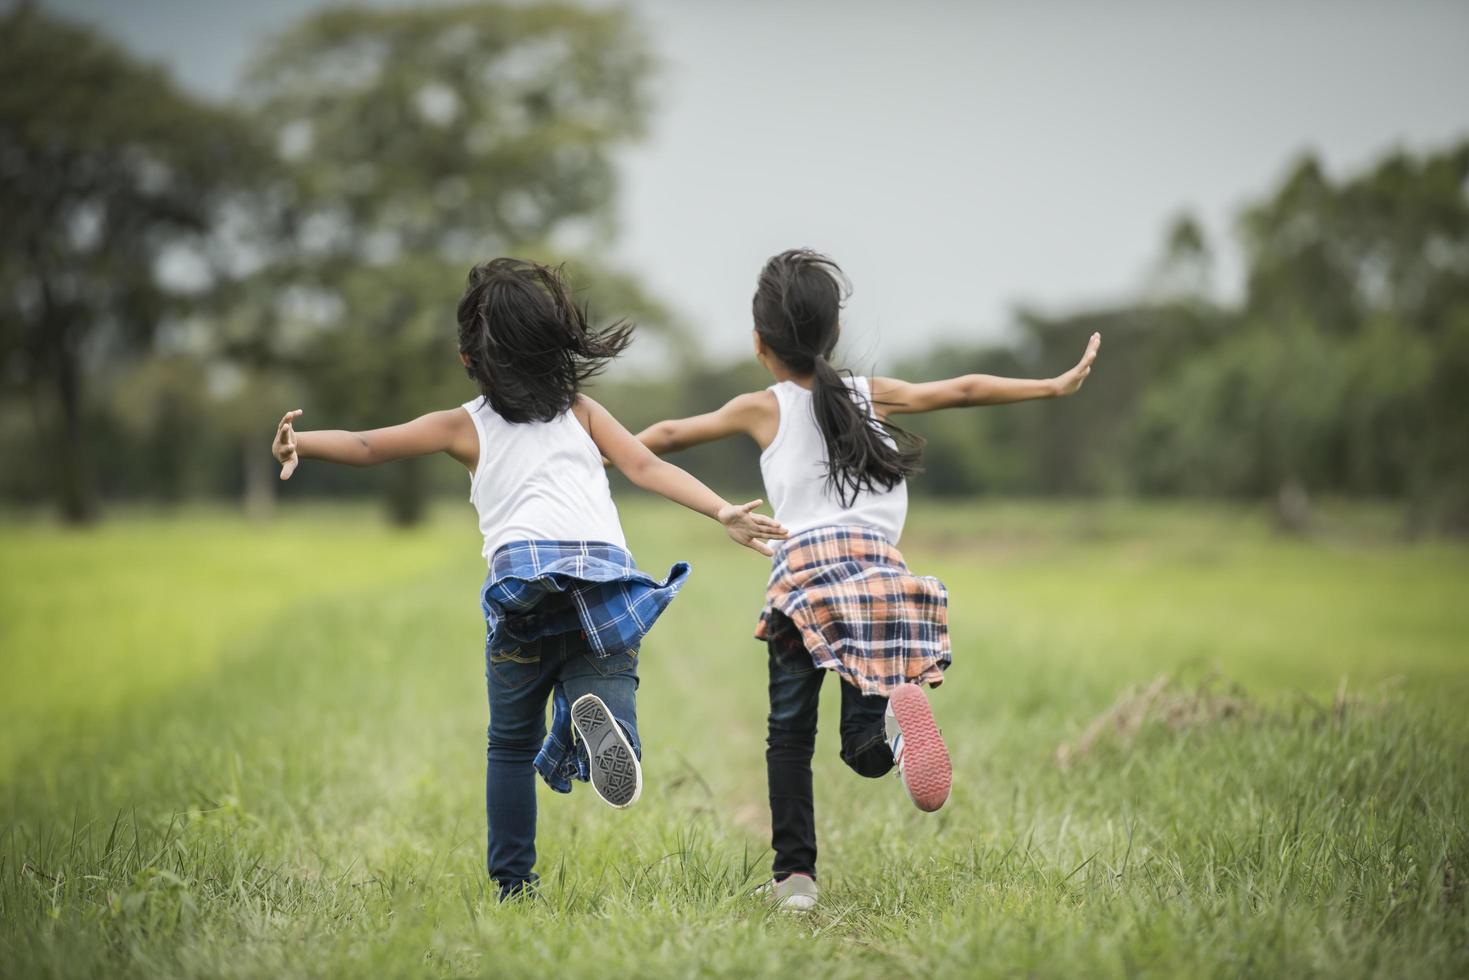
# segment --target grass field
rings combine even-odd
[[[0,535],[0,976],[284,976],[502,975],[506,977],[1124,975],[1466,976],[1469,962],[1469,548],[1401,542],[1360,520],[1314,541],[1279,541],[1250,513],[1172,508],[989,505],[915,512],[904,548],[912,564],[949,584],[956,665],[932,699],[956,759],[955,795],[936,816],[914,811],[895,780],[862,781],[838,761],[831,679],[816,766],[823,906],[810,916],[775,915],[747,894],[769,869],[763,768],[764,656],[749,635],[763,590],[763,561],[724,542],[718,528],[664,506],[627,509],[630,543],[646,569],[692,560],[693,579],[644,647],[641,709],[647,788],[636,808],[615,813],[581,789],[568,798],[542,792],[541,900],[499,907],[483,872],[484,636],[474,593],[483,573],[471,513],[454,506],[421,533],[393,533],[365,509],[299,510],[263,527],[204,511],[170,519],[126,515],[82,534],[9,521]]]

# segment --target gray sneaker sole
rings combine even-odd
[[[572,722],[588,751],[591,785],[600,798],[615,808],[624,808],[632,805],[640,797],[642,781],[640,764],[619,724],[612,717],[603,702],[594,695],[588,694],[577,699],[572,708]]]

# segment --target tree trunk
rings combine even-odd
[[[1309,496],[1303,484],[1298,480],[1292,478],[1286,480],[1278,490],[1275,503],[1276,522],[1279,530],[1293,534],[1303,534],[1308,531],[1312,522],[1312,509]]]
[[[387,478],[385,501],[390,522],[398,527],[408,527],[420,523],[424,518],[427,507],[427,492],[423,460],[419,458],[408,458],[391,465]]]
[[[247,519],[254,521],[268,520],[273,516],[276,500],[277,468],[266,455],[257,438],[242,439],[243,485],[243,508]]]
[[[55,382],[61,421],[60,437],[56,445],[57,501],[62,519],[66,524],[79,525],[89,523],[96,518],[96,504],[86,455],[85,434],[83,430],[82,385],[79,355],[69,326],[58,322],[54,328]]]

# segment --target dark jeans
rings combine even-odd
[[[802,646],[768,643],[770,712],[768,721],[767,766],[772,825],[773,871],[777,880],[797,872],[815,876],[817,853],[811,763],[814,752],[820,689],[827,670],[818,670]],[[875,778],[890,772],[895,762],[886,740],[884,721],[887,698],[861,694],[853,685],[841,681],[841,759],[858,774]]]
[[[502,899],[535,884],[536,778],[533,762],[546,736],[546,705],[556,682],[561,682],[571,703],[588,692],[599,696],[626,730],[635,750],[639,748],[636,727],[636,691],[638,684],[636,652],[599,658],[589,650],[584,635],[578,632],[550,636],[509,651],[488,656],[486,668],[490,714],[487,757],[486,800],[488,824],[488,873],[499,885]]]

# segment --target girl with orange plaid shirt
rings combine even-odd
[[[952,765],[921,685],[938,686],[951,659],[946,617],[947,592],[937,579],[912,575],[896,547],[907,510],[906,478],[920,467],[920,441],[890,422],[894,415],[1067,396],[1081,388],[1097,355],[1101,337],[1094,333],[1079,364],[1055,379],[1029,380],[973,375],[926,383],[852,376],[829,363],[840,334],[839,315],[848,291],[841,269],[826,256],[804,249],[777,254],[763,267],[753,302],[755,355],[776,381],[763,391],[742,394],[708,415],[656,423],[638,436],[657,455],[736,435],[748,435],[759,445],[767,499],[791,536],[778,548],[756,637],[767,641],[770,703],[767,760],[775,866],[766,890],[785,908],[803,910],[816,905],[816,842],[811,770],[819,692],[825,669],[842,677],[841,755],[856,773],[875,778],[896,768],[911,799],[923,811],[937,810],[949,797]]]

